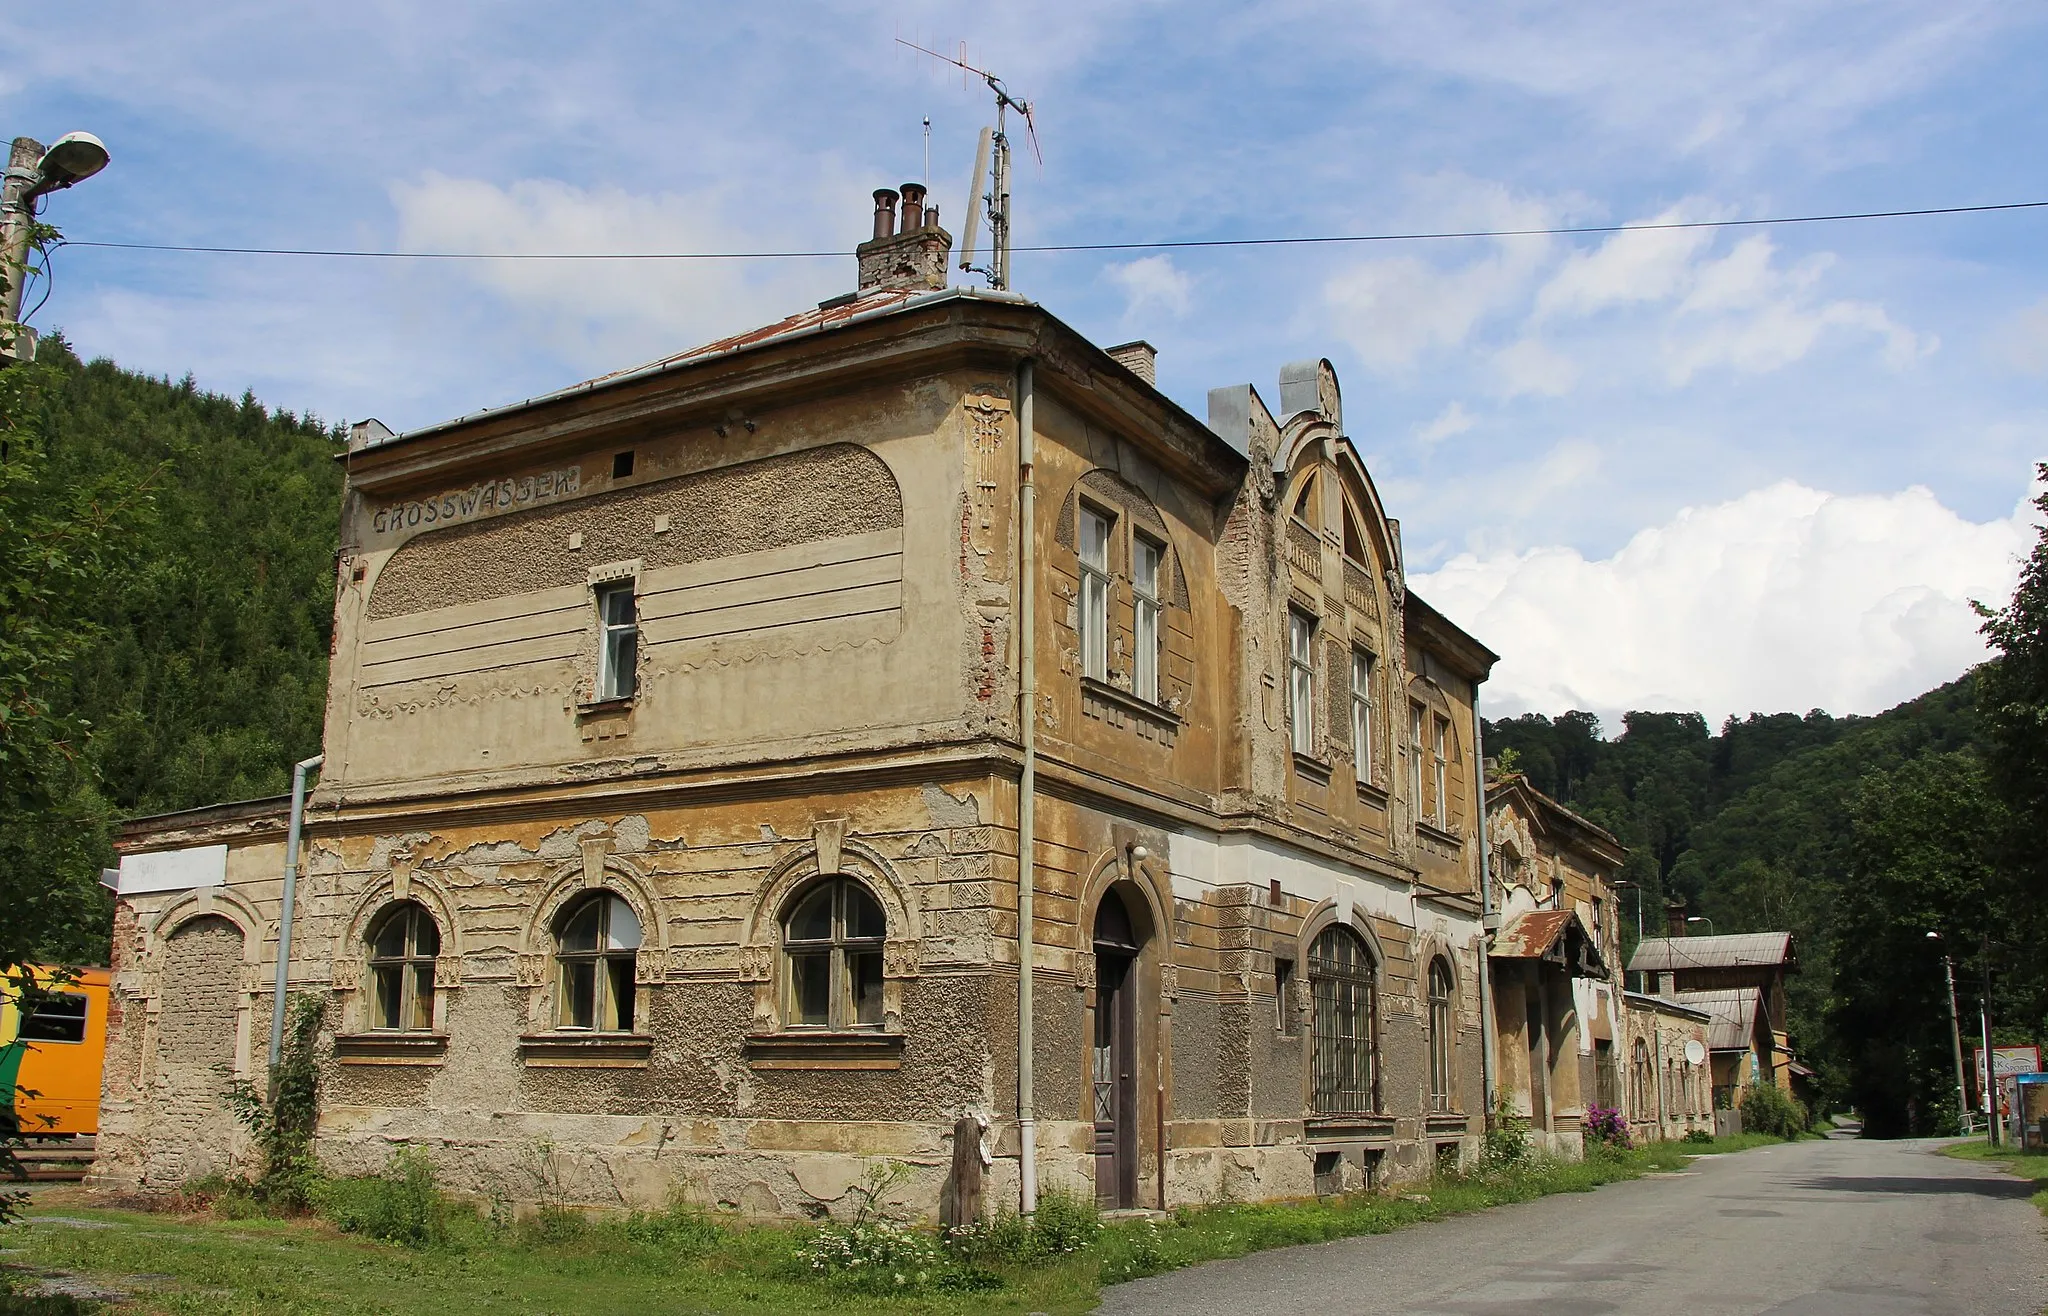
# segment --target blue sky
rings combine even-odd
[[[870,189],[921,176],[928,114],[935,198],[956,231],[987,92],[896,48],[898,34],[969,50],[1037,104],[1044,167],[1026,158],[1017,182],[1020,242],[1075,242],[1725,218],[2048,199],[2048,10],[1973,3],[1570,4],[885,5],[143,5],[74,0],[61,24],[7,22],[1,92],[11,132],[96,131],[115,153],[109,172],[54,200],[46,215],[75,239],[459,250],[848,248],[864,234]],[[2030,471],[2048,452],[2048,211],[1665,235],[1464,241],[1385,247],[1018,256],[1016,284],[1100,342],[1143,336],[1159,346],[1161,387],[1200,415],[1208,388],[1251,379],[1270,397],[1281,362],[1327,354],[1344,380],[1347,422],[1403,528],[1416,587],[1505,655],[1488,695],[1494,710],[1657,707],[1874,711],[1956,675],[1981,655],[1967,600],[2001,598],[2032,535]],[[62,251],[39,329],[62,328],[82,352],[332,419],[377,416],[400,430],[511,400],[778,317],[851,285],[852,260],[709,266],[382,263],[72,250]]]

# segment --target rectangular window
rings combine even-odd
[[[600,645],[597,696],[599,700],[625,699],[634,695],[637,684],[637,650],[638,632],[634,582],[630,580],[598,587],[596,595],[600,624]]]
[[[1135,601],[1134,618],[1134,694],[1152,703],[1160,703],[1161,582],[1164,553],[1160,545],[1142,536],[1135,536],[1132,578]]]
[[[1363,650],[1354,650],[1352,658],[1351,701],[1351,737],[1356,781],[1369,785],[1375,779],[1373,755],[1372,706],[1374,660],[1371,654]]]
[[[20,1024],[18,1037],[23,1041],[81,1043],[85,1040],[89,1000],[84,994],[54,993],[44,998]]]
[[[1418,820],[1426,816],[1423,788],[1422,758],[1424,753],[1424,713],[1421,705],[1411,705],[1409,724],[1408,771],[1408,782],[1414,815]]]
[[[1080,519],[1080,565],[1081,577],[1080,622],[1084,676],[1106,682],[1108,675],[1109,552],[1110,518],[1083,506]]]
[[[1276,1005],[1276,1028],[1279,1033],[1291,1037],[1295,1032],[1295,1014],[1292,1003],[1295,964],[1292,959],[1275,957],[1274,970]]]
[[[1313,755],[1316,749],[1314,708],[1315,704],[1315,680],[1313,662],[1314,621],[1303,613],[1289,610],[1289,712],[1292,749],[1298,754]]]
[[[1448,762],[1446,750],[1448,724],[1443,718],[1435,718],[1432,761],[1432,782],[1434,794],[1433,818],[1437,826],[1443,828],[1448,826]]]

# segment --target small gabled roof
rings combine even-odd
[[[1629,970],[1651,972],[1696,969],[1717,969],[1763,967],[1784,967],[1789,973],[1798,971],[1790,932],[1762,932],[1691,937],[1646,938],[1639,944],[1628,965]]]
[[[1550,961],[1561,965],[1577,976],[1606,978],[1607,974],[1597,945],[1574,909],[1533,910],[1519,915],[1499,931],[1489,953],[1492,958]]]
[[[1747,1050],[1755,1034],[1758,1014],[1762,1007],[1761,990],[1755,986],[1704,991],[1678,992],[1674,997],[1679,1003],[1703,1010],[1710,1016],[1708,1033],[1710,1050]]]

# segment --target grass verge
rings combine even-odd
[[[2038,1182],[2048,1182],[2048,1153],[2004,1147],[1993,1148],[1981,1141],[1969,1141],[1944,1148],[1944,1154],[1958,1159],[1999,1164],[2013,1175]],[[2032,1196],[2031,1201],[2044,1215],[2048,1215],[2048,1185]]]
[[[407,1246],[346,1234],[318,1219],[241,1219],[97,1209],[76,1194],[41,1200],[26,1225],[0,1236],[17,1281],[58,1271],[87,1287],[122,1294],[121,1312],[190,1316],[284,1316],[431,1311],[440,1316],[517,1312],[767,1313],[817,1309],[922,1313],[1079,1313],[1093,1308],[1104,1285],[1264,1249],[1391,1231],[1422,1222],[1680,1168],[1694,1152],[1716,1149],[1663,1144],[1571,1163],[1536,1163],[1498,1173],[1447,1178],[1397,1191],[1283,1203],[1186,1208],[1159,1223],[1127,1222],[1103,1227],[1075,1250],[1023,1260],[980,1254],[976,1269],[1001,1287],[894,1293],[819,1278],[809,1262],[819,1231],[804,1227],[744,1224],[697,1215],[679,1225],[663,1225],[659,1216],[577,1222],[571,1227],[498,1228],[464,1210],[448,1210],[445,1229],[428,1245]],[[15,1306],[0,1295],[0,1313],[93,1311],[87,1306]]]

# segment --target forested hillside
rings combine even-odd
[[[11,734],[3,782],[8,816],[0,821],[0,895],[39,901],[48,913],[33,948],[37,954],[105,961],[108,908],[96,882],[117,818],[275,793],[287,788],[290,763],[318,751],[332,610],[332,566],[340,497],[339,435],[313,418],[202,392],[191,383],[141,377],[103,361],[84,364],[53,338],[29,370],[8,370],[8,448],[0,502],[6,654],[29,682],[47,740],[22,746]]]

